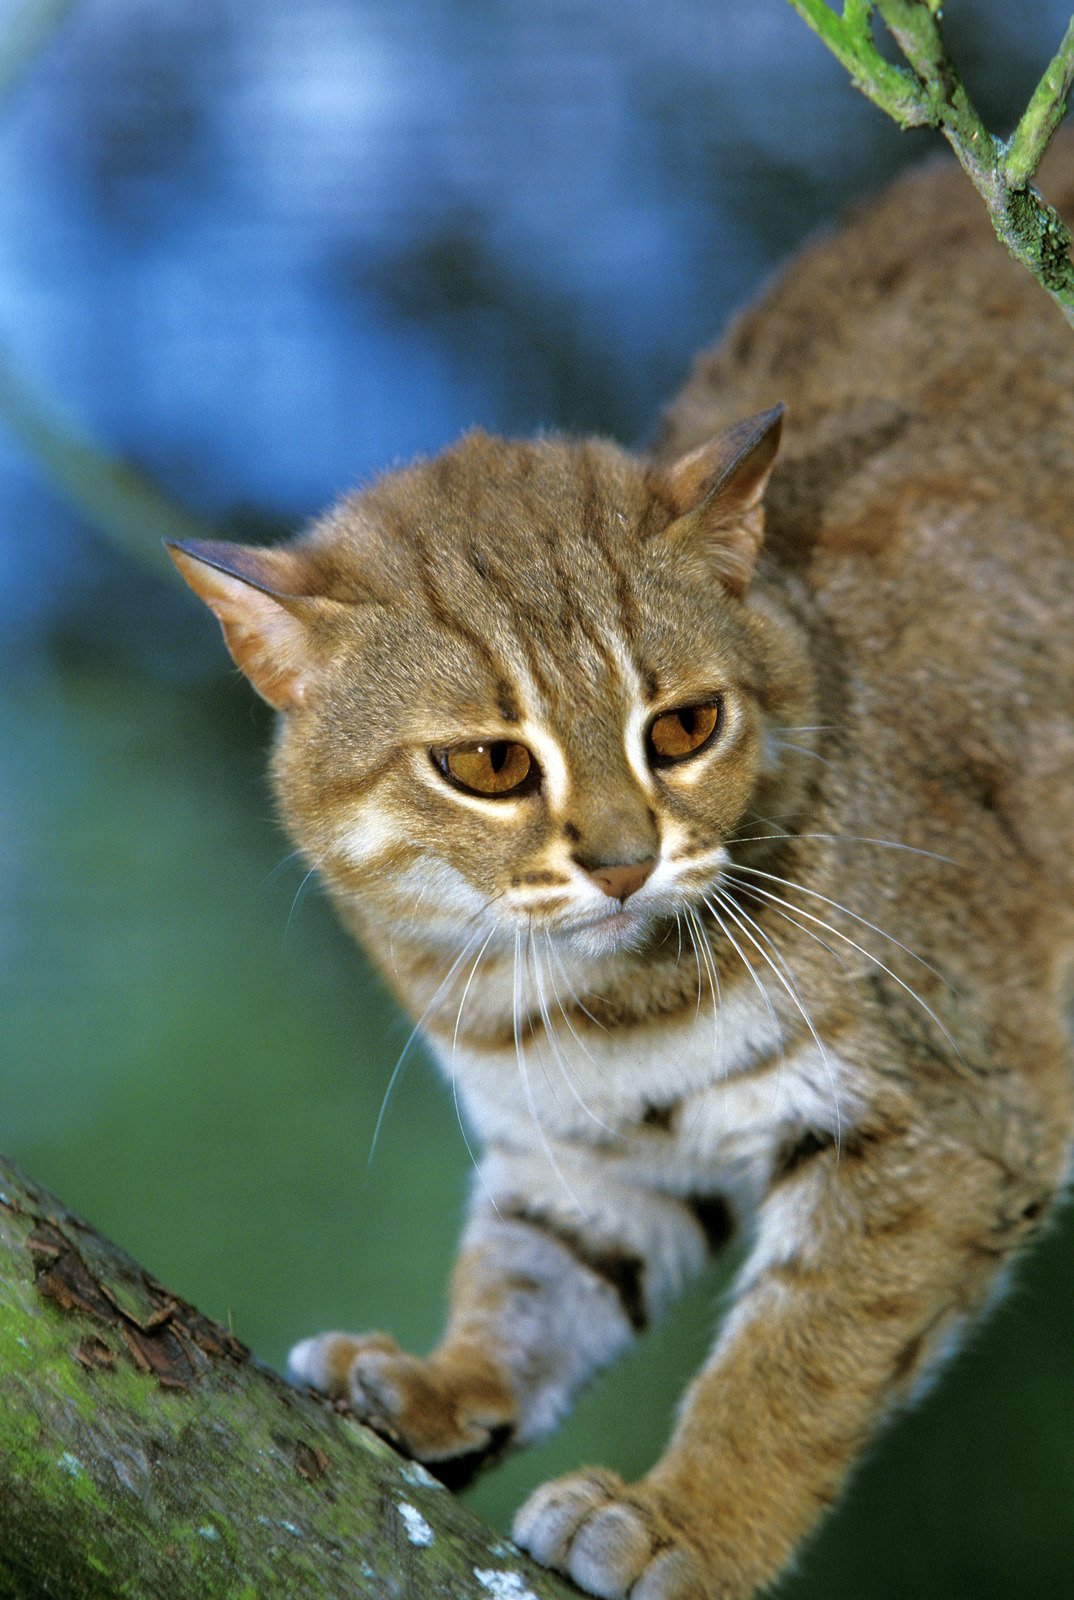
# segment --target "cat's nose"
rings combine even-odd
[[[651,857],[627,864],[603,864],[579,861],[592,880],[610,897],[623,902],[640,889],[650,876],[656,864],[656,857]]]

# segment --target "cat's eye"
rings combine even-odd
[[[517,741],[489,740],[431,750],[432,759],[443,775],[458,788],[487,797],[500,798],[518,796],[535,788],[539,779],[539,768],[527,748]]]
[[[718,697],[709,702],[676,708],[656,717],[648,730],[647,741],[649,760],[655,766],[665,766],[680,762],[699,753],[710,744],[720,729],[722,718],[722,702]]]

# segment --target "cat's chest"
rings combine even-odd
[[[763,1185],[781,1146],[803,1128],[837,1138],[860,1109],[839,1051],[773,1015],[743,991],[726,996],[718,1011],[700,1006],[677,1019],[614,1029],[520,1031],[518,1041],[484,1048],[432,1044],[479,1139],[485,1144],[529,1150],[567,1168],[598,1166],[610,1178],[686,1195],[722,1187],[748,1206]]]

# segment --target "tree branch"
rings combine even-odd
[[[985,127],[944,44],[940,28],[941,0],[845,0],[841,17],[823,0],[789,0],[848,70],[857,87],[903,126],[927,125],[940,129],[984,200],[998,237],[1048,292],[1074,326],[1074,263],[1070,257],[1071,232],[1031,184],[1048,142],[1063,117],[1074,76],[1074,18],[1009,142],[994,138]],[[874,14],[879,15],[912,71],[894,67],[879,54],[872,33]],[[891,74],[896,72],[906,87],[894,93]]]
[[[312,1395],[291,1389],[224,1329],[170,1293],[121,1252],[0,1157],[0,1591],[7,1600],[92,1600],[122,1594],[134,1600],[234,1600],[326,1600],[339,1595],[387,1600],[569,1600],[577,1592],[492,1533],[420,1466],[407,1462],[371,1432]]]
[[[835,14],[825,0],[789,0],[793,6],[845,67],[856,87],[904,128],[932,123],[930,109],[915,78],[905,70],[885,60],[876,47],[871,28],[872,0],[845,0],[842,16]]]
[[[1066,113],[1069,94],[1074,80],[1074,15],[1058,50],[1046,70],[1006,147],[1005,164],[1007,180],[1015,188],[1024,188],[1031,183],[1050,139]]]

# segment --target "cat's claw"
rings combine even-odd
[[[517,1513],[513,1529],[514,1540],[538,1561],[569,1576],[581,1589],[604,1600],[706,1600],[712,1592],[704,1581],[696,1554],[689,1550],[642,1485],[628,1487],[613,1473],[602,1469],[575,1473],[540,1487]]]
[[[289,1352],[288,1371],[293,1380],[310,1386],[346,1405],[361,1419],[413,1458],[423,1462],[452,1487],[461,1487],[502,1452],[513,1436],[518,1412],[513,1396],[484,1372],[474,1373],[463,1360],[423,1360],[404,1353],[388,1335],[328,1333],[301,1342]]]

